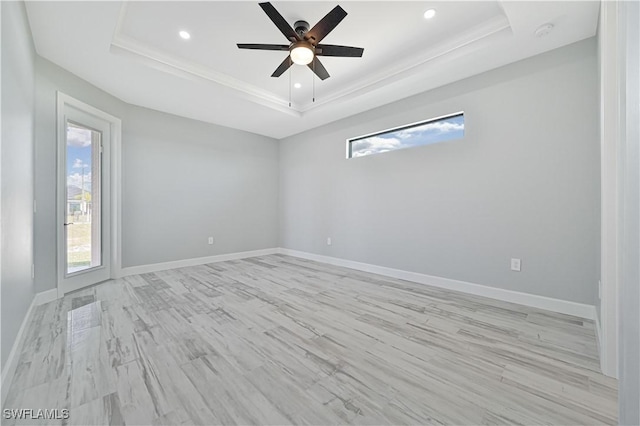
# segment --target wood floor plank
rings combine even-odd
[[[27,327],[18,367],[4,408],[70,409],[70,419],[58,424],[313,424],[615,424],[617,420],[617,381],[600,374],[593,321],[282,255],[271,255],[131,276],[84,289],[35,309]],[[51,422],[32,420],[28,424],[46,424]],[[6,424],[22,424],[10,419]]]

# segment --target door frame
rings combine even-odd
[[[620,76],[619,45],[618,4],[614,2],[602,2],[600,8],[598,39],[600,51],[599,65],[600,71],[600,134],[601,156],[601,233],[600,260],[601,264],[600,289],[600,317],[596,316],[596,329],[599,340],[600,364],[602,373],[611,377],[618,378],[618,314],[619,298],[618,294],[620,251],[620,178],[620,124]]]
[[[110,191],[111,200],[110,213],[110,226],[111,230],[110,241],[110,253],[103,253],[103,256],[109,256],[110,264],[110,271],[109,275],[111,279],[119,277],[121,269],[121,144],[121,130],[122,126],[121,119],[114,116],[61,92],[57,90],[56,135],[57,151],[58,155],[56,171],[56,265],[57,272],[56,276],[58,297],[64,297],[64,291],[61,278],[65,274],[61,269],[60,252],[62,239],[64,238],[64,226],[65,218],[60,217],[62,209],[60,208],[61,198],[59,184],[62,161],[62,155],[61,144],[66,144],[66,127],[65,108],[69,107],[77,109],[103,120],[109,123],[110,131],[110,145],[111,155],[109,167]]]

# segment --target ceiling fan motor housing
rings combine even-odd
[[[303,20],[299,20],[294,23],[294,29],[297,34],[301,37],[302,37],[308,32],[310,27],[308,22],[307,22]]]
[[[268,44],[255,44],[237,43],[238,48],[244,49],[280,51],[289,50],[289,54],[276,69],[271,76],[279,77],[294,64],[307,66],[322,80],[329,78],[329,74],[317,56],[348,57],[362,57],[364,49],[352,46],[324,45],[319,43],[347,16],[347,12],[339,6],[336,6],[311,28],[308,22],[301,20],[296,21],[292,27],[270,2],[263,2],[258,4],[288,41],[288,45]]]

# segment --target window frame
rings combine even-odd
[[[400,131],[444,120],[461,116],[464,123],[464,118],[465,114],[463,110],[453,113],[447,114],[433,118],[399,126],[380,131],[374,132],[360,136],[346,139],[346,158],[351,159],[370,156],[376,154],[372,154],[354,157],[352,147],[353,142],[355,142],[372,137]],[[411,146],[413,147],[399,148],[391,151],[395,151],[410,148],[414,148],[417,146]],[[423,145],[416,145],[419,146],[424,146],[432,144],[427,144]],[[434,143],[445,142],[445,141],[434,142]],[[463,138],[464,136],[464,128],[463,130]],[[384,152],[390,152],[389,150]]]

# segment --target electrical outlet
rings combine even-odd
[[[328,237],[327,240],[327,245],[330,246],[332,245],[332,242],[331,237]]]
[[[512,258],[511,261],[511,270],[514,271],[520,272],[521,270],[521,259]]]
[[[208,238],[208,243],[209,245],[213,245],[214,243],[214,239],[212,236]]]

